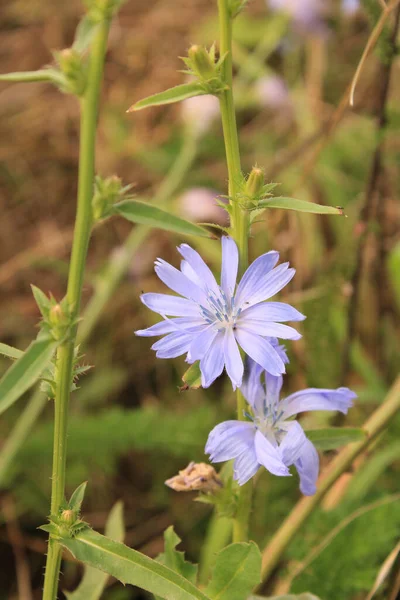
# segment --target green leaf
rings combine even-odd
[[[131,112],[154,106],[165,105],[181,101],[195,96],[202,95],[207,93],[199,82],[193,82],[191,83],[179,85],[162,92],[150,96],[137,102],[128,109],[128,112]]]
[[[212,579],[205,591],[208,596],[214,600],[243,600],[261,580],[261,555],[257,545],[253,542],[248,543],[236,543],[228,546],[218,553],[213,571]]]
[[[189,367],[189,369],[183,374],[182,379],[185,385],[180,389],[184,390],[191,389],[197,389],[201,387],[201,373],[199,364],[199,361],[197,361]]]
[[[76,30],[75,37],[72,48],[78,52],[81,53],[88,49],[97,27],[99,23],[92,20],[89,15],[85,15],[78,25]]]
[[[59,343],[50,337],[43,337],[40,333],[38,338],[32,342],[25,352],[21,356],[6,372],[0,381],[0,414],[6,410],[28,390],[39,378],[41,374],[50,361],[56,348]]]
[[[331,450],[345,445],[349,443],[362,441],[366,438],[367,434],[362,428],[349,428],[345,427],[343,428],[329,428],[306,430],[305,433],[312,443],[318,448],[322,450]]]
[[[8,358],[15,359],[19,359],[24,353],[20,350],[3,343],[0,343],[0,354]]]
[[[299,595],[292,594],[276,596],[271,597],[251,596],[247,600],[320,600],[318,597],[310,593],[303,593]]]
[[[35,300],[42,316],[45,318],[47,317],[52,305],[50,298],[46,296],[44,292],[34,285],[31,285],[32,292]]]
[[[79,513],[84,497],[86,489],[87,483],[88,482],[84,482],[78,486],[71,496],[68,505],[69,509]]]
[[[89,528],[85,529],[73,538],[60,538],[60,543],[68,549],[76,559],[90,566],[101,570],[111,575],[125,584],[131,584],[148,591],[167,600],[207,600],[207,597],[190,582],[174,571],[150,558],[118,542],[112,540],[95,532]]]
[[[109,577],[108,573],[104,573],[93,567],[85,566],[85,570],[84,575],[77,589],[72,592],[63,591],[68,600],[100,600],[102,594],[106,586]],[[122,543],[125,536],[125,531],[123,517],[123,506],[122,502],[117,502],[111,510],[106,525],[105,530],[106,536],[115,541]]]
[[[157,207],[141,201],[133,200],[126,200],[119,203],[115,204],[113,208],[114,212],[124,217],[129,221],[146,225],[185,235],[193,235],[211,238],[211,234],[204,228],[169,213]]]
[[[343,215],[343,209],[339,207],[320,205],[315,203],[288,197],[276,197],[261,201],[257,204],[256,209],[263,208],[277,208],[315,214],[324,214]]]
[[[183,552],[179,552],[174,548],[182,541],[174,531],[173,526],[170,526],[164,533],[164,553],[160,554],[155,560],[161,564],[162,564],[185,577],[185,578],[196,586],[198,566],[189,562],[185,561],[185,556]],[[160,596],[156,596],[156,600],[160,600]]]

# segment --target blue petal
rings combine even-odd
[[[200,365],[202,384],[202,388],[207,388],[213,383],[215,379],[221,375],[224,367],[224,355],[223,351],[224,335],[220,332],[212,343],[210,348],[201,360]]]
[[[191,318],[177,318],[175,319],[166,319],[146,329],[134,331],[137,336],[148,337],[156,336],[184,330],[186,331],[195,332],[200,328],[200,329],[205,327],[205,323],[200,319],[196,320]]]
[[[295,465],[300,477],[300,489],[303,494],[308,496],[316,494],[316,483],[319,471],[319,458],[317,450],[311,442],[307,439],[305,443],[302,447],[302,451],[300,456],[295,463]]]
[[[154,344],[151,348],[156,351],[157,358],[174,358],[187,352],[193,339],[193,333],[188,333],[176,332],[168,335]]]
[[[323,389],[309,388],[291,395],[281,402],[281,407],[284,412],[284,419],[302,412],[317,410],[326,410],[339,411],[346,414],[348,410],[353,404],[353,400],[357,397],[355,393],[347,388],[343,387],[336,389]]]
[[[222,240],[222,255],[221,278],[221,287],[228,298],[232,297],[234,293],[237,278],[239,257],[236,243],[229,237],[223,235]]]
[[[194,283],[200,287],[202,287],[202,283],[200,279],[196,273],[187,261],[183,260],[181,262],[180,268],[181,266],[181,272],[189,279]]]
[[[244,370],[243,363],[232,329],[227,328],[225,332],[224,341],[224,354],[226,371],[232,382],[234,391],[236,388],[241,386]]]
[[[189,349],[187,360],[190,364],[197,360],[201,360],[207,352],[216,337],[218,333],[212,325],[206,327],[200,334],[194,337]]]
[[[241,454],[235,459],[234,466],[234,479],[240,484],[238,485],[243,485],[253,477],[259,469],[260,465],[258,461],[254,446],[254,445]]]
[[[241,391],[249,404],[257,414],[262,414],[264,406],[265,390],[261,380],[261,376],[264,371],[262,367],[250,358],[248,358],[246,362],[245,376],[241,387]]]
[[[242,297],[238,298],[238,293],[236,297],[237,305],[244,309],[268,299],[276,294],[292,279],[296,270],[288,268],[289,263],[283,263],[271,271],[261,279],[253,282],[253,286],[246,296],[246,300],[243,301]]]
[[[162,259],[157,259],[155,266],[155,271],[160,279],[172,290],[179,294],[196,302],[201,303],[205,303],[207,299],[204,291],[179,270],[174,267]]]
[[[285,366],[281,358],[270,342],[259,336],[238,327],[235,332],[238,343],[249,356],[271,374],[277,376],[285,372]]]
[[[287,424],[287,432],[283,440],[279,446],[279,451],[283,461],[286,466],[289,466],[295,463],[301,455],[303,446],[307,440],[306,436],[300,424],[296,421],[293,421]]]
[[[200,311],[198,305],[187,299],[160,293],[145,293],[140,296],[141,301],[150,309],[162,315],[181,316],[199,318],[200,316]]]
[[[278,448],[273,446],[258,429],[255,436],[255,449],[258,462],[266,468],[271,473],[278,476],[290,476],[289,470],[283,462]]]
[[[209,289],[219,294],[219,288],[213,274],[198,252],[194,251],[188,244],[183,244],[177,248],[179,252],[192,268],[201,283],[201,287],[206,291]]]
[[[233,459],[254,446],[255,426],[249,422],[243,422],[235,420],[231,420],[218,424],[210,433],[205,448],[205,452],[210,455],[211,462],[221,462]]]
[[[279,402],[281,389],[283,382],[283,376],[274,376],[267,372],[265,372],[266,392],[266,402],[268,406],[272,407],[276,407]]]
[[[300,321],[304,320],[306,317],[301,313],[290,305],[282,302],[263,302],[244,309],[242,313],[243,316],[253,319],[271,322]]]
[[[240,315],[240,317],[237,322],[238,327],[242,327],[253,334],[270,337],[278,337],[283,339],[298,340],[303,336],[292,327],[279,323],[268,322],[247,318],[246,311]]]
[[[255,303],[252,300],[259,287],[262,283],[266,276],[273,268],[279,260],[279,253],[275,251],[271,251],[258,257],[248,268],[244,274],[238,286],[236,295],[235,297],[236,305],[245,308],[248,302]]]

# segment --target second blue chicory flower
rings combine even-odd
[[[297,340],[301,337],[297,330],[281,323],[287,321],[299,321],[305,318],[298,310],[283,302],[265,302],[280,291],[292,278],[295,272],[287,262],[278,266],[279,252],[271,251],[258,257],[249,267],[237,286],[238,262],[238,251],[235,242],[230,237],[222,237],[222,262],[220,286],[200,255],[187,244],[183,244],[177,248],[183,258],[180,270],[158,258],[154,267],[158,276],[168,287],[181,296],[152,293],[142,294],[141,300],[147,307],[163,316],[164,320],[147,329],[135,332],[140,336],[166,335],[152,346],[158,358],[171,358],[186,354],[186,362],[193,363],[199,360],[203,387],[209,387],[225,368],[234,388],[241,387],[244,369],[239,347],[265,370],[276,376],[285,372],[284,360],[276,346],[276,338]]]

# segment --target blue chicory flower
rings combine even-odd
[[[298,413],[315,410],[334,410],[346,414],[356,396],[350,389],[343,387],[336,389],[321,389],[309,388],[291,395],[280,401],[280,392],[282,384],[282,376],[275,377],[263,371],[262,367],[251,361],[248,376],[242,387],[242,391],[252,410],[251,421],[241,421],[233,420],[224,422],[216,426],[209,435],[205,450],[212,462],[221,462],[234,459],[234,478],[241,485],[245,484],[262,466],[276,476],[290,476],[289,467],[294,464],[300,477],[300,490],[305,495],[313,495],[316,491],[316,482],[319,470],[319,457],[316,449],[304,432],[300,424],[291,418]]]
[[[302,336],[293,328],[281,323],[285,321],[299,321],[305,318],[298,310],[283,302],[264,302],[279,292],[292,278],[295,272],[286,262],[276,267],[280,253],[271,251],[258,257],[248,268],[237,286],[238,254],[236,243],[226,235],[222,240],[222,257],[221,282],[219,286],[211,271],[199,254],[185,243],[177,248],[183,258],[180,271],[161,259],[155,261],[155,271],[162,281],[181,297],[157,293],[142,293],[141,300],[147,307],[163,316],[165,320],[147,329],[135,332],[140,336],[167,335],[152,346],[158,358],[172,358],[187,353],[187,362],[191,364],[199,360],[203,387],[208,387],[222,372],[225,367],[234,389],[241,386],[244,369],[239,347],[249,356],[272,374],[279,375],[285,372],[284,360],[276,347],[276,338],[297,340]],[[178,317],[172,319],[166,316]]]

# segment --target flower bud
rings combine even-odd
[[[212,59],[210,55],[205,48],[197,45],[193,45],[188,52],[188,56],[190,60],[193,71],[201,78],[207,80],[213,78],[215,75],[215,63]]]
[[[255,199],[260,195],[263,189],[264,183],[264,173],[263,169],[254,166],[248,177],[246,183],[245,190],[245,194],[248,198]]]
[[[86,66],[82,57],[79,52],[71,48],[69,48],[55,53],[55,57],[59,68],[64,78],[64,83],[60,83],[59,85],[63,92],[74,94],[78,96],[82,96],[86,86]]]
[[[58,340],[64,337],[67,331],[69,324],[69,316],[65,313],[61,304],[57,303],[51,307],[48,318],[49,326],[50,324],[52,334],[55,339]]]
[[[70,509],[68,509],[61,512],[61,521],[66,524],[70,525],[74,523],[76,519],[76,515],[74,511]]]
[[[123,197],[124,192],[127,191],[127,188],[123,188],[121,179],[118,176],[114,175],[104,179],[99,176],[95,176],[94,193],[92,201],[93,217],[95,221],[97,221],[108,216],[114,203]]]

